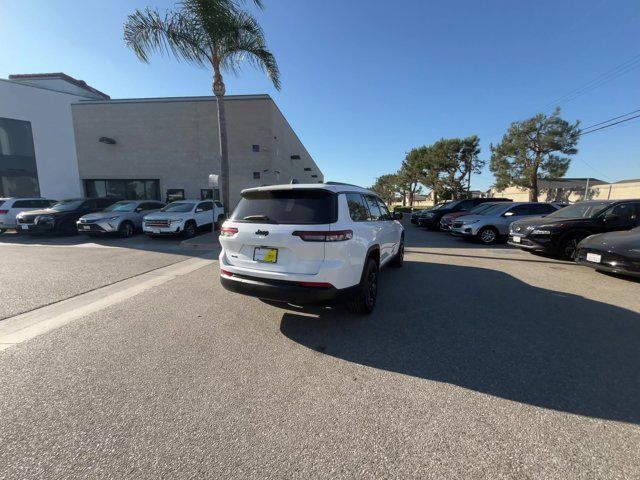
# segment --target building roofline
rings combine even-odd
[[[161,97],[139,98],[109,99],[101,100],[93,99],[81,100],[73,105],[121,104],[140,103],[160,103],[183,102],[213,102],[217,101],[215,96],[185,96],[183,97]],[[274,100],[267,94],[253,94],[251,95],[233,95],[225,96],[225,101],[252,100]]]
[[[9,74],[9,80],[20,80],[39,79],[43,80],[52,79],[61,79],[77,87],[85,90],[94,95],[96,95],[105,99],[110,99],[110,96],[99,90],[87,84],[85,81],[74,78],[62,72],[56,72],[52,73],[21,74]]]
[[[8,83],[14,85],[20,86],[28,88],[34,88],[51,92],[64,95],[69,95],[78,98],[84,98],[91,99],[88,92],[86,97],[82,94],[78,93],[74,93],[62,91],[38,85],[35,85],[28,83],[0,78],[0,82]]]

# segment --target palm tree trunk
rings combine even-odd
[[[214,67],[215,73],[214,78],[213,91],[217,101],[217,105],[219,134],[220,156],[221,160],[220,169],[220,183],[219,187],[222,195],[222,202],[224,206],[225,212],[228,216],[231,210],[229,181],[230,173],[228,153],[227,134],[226,116],[224,96],[225,94],[225,87],[222,76],[216,67]]]

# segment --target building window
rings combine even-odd
[[[37,169],[31,126],[31,122],[0,117],[0,197],[17,197],[40,196]]]
[[[93,179],[84,181],[86,197],[116,197],[131,200],[160,200],[159,191],[159,180],[112,180]]]
[[[201,200],[212,200],[214,199],[213,194],[213,189],[201,189],[201,191],[200,196]]]
[[[260,150],[260,145],[258,145],[254,144],[253,146],[252,144],[252,151],[255,152],[259,152]]]
[[[167,189],[166,202],[167,203],[183,200],[185,199],[184,190],[185,189]]]
[[[254,171],[253,174],[253,179],[260,179],[261,177],[261,172],[258,171]]]

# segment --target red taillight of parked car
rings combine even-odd
[[[225,227],[223,226],[220,230],[220,236],[225,237],[230,237],[238,233],[238,229],[234,227]]]
[[[294,231],[291,235],[300,237],[303,241],[314,242],[336,242],[350,240],[353,236],[353,232],[350,230],[342,230],[340,231]]]
[[[0,215],[8,214],[9,210],[0,210]]]

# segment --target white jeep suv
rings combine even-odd
[[[300,304],[344,300],[352,312],[369,313],[374,309],[377,297],[379,269],[387,264],[396,267],[402,267],[404,254],[404,228],[397,220],[402,214],[392,216],[384,203],[374,192],[349,184],[326,183],[279,185],[242,190],[242,198],[230,218],[222,226],[220,233],[221,253],[219,259],[222,286],[227,290],[268,300]]]

